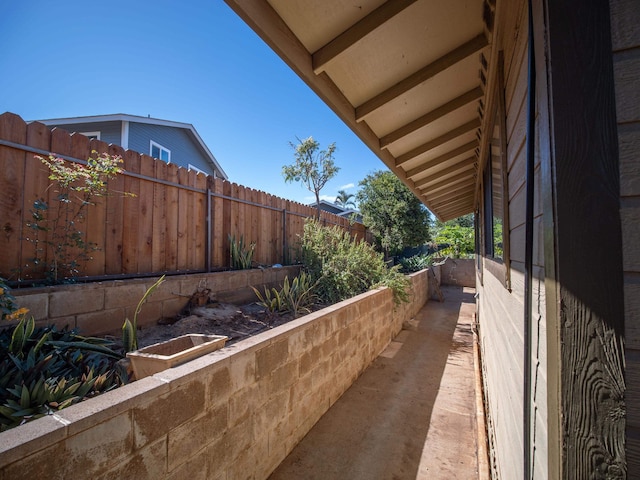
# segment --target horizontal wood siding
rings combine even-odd
[[[150,154],[150,140],[163,146],[171,151],[171,162],[186,168],[191,164],[210,175],[213,174],[213,165],[209,162],[207,157],[186,129],[157,125],[130,122],[129,133],[129,148],[143,153]]]
[[[122,145],[121,136],[121,121],[111,121],[109,122],[81,123],[53,125],[49,125],[49,129],[55,127],[64,129],[71,133],[76,132],[82,133],[85,132],[91,132],[100,131],[100,140],[108,144]]]
[[[12,280],[37,281],[44,277],[43,267],[25,268],[34,256],[33,232],[27,227],[35,199],[44,198],[50,205],[50,214],[55,215],[56,202],[54,189],[49,188],[48,170],[29,149],[36,149],[81,160],[88,158],[92,150],[122,156],[125,172],[109,183],[112,195],[100,199],[90,208],[81,228],[88,241],[97,243],[100,249],[92,253],[93,260],[80,265],[81,276],[100,277],[107,275],[152,275],[169,272],[188,272],[226,269],[230,267],[228,234],[244,239],[246,245],[255,243],[254,263],[264,265],[285,264],[299,259],[299,241],[306,218],[315,216],[317,209],[179,167],[115,145],[110,145],[59,129],[50,130],[36,121],[28,125],[17,115],[6,113],[0,116],[0,141],[9,142],[16,145],[0,145],[0,214],[3,232],[0,236],[0,276]],[[353,237],[370,239],[363,225],[327,212],[322,212],[321,220],[326,226],[335,225],[350,232]],[[122,197],[121,192],[131,192],[135,197]],[[40,232],[40,242],[46,241],[46,232]]]
[[[523,478],[523,464],[524,286],[525,207],[526,128],[527,120],[527,20],[526,1],[499,3],[501,23],[496,27],[497,40],[494,47],[504,50],[504,62],[508,187],[509,209],[509,229],[511,292],[492,272],[505,266],[484,258],[483,284],[480,288],[480,323],[486,392],[490,429],[492,466],[494,478]],[[536,187],[534,213],[534,259],[532,365],[532,395],[531,404],[532,432],[533,478],[547,478],[547,373],[544,271],[542,208],[540,197],[540,163],[536,167]]]
[[[638,2],[633,0],[610,0],[613,55],[618,129],[618,140],[620,164],[620,191],[621,217],[623,240],[624,293],[625,301],[626,373],[625,377],[627,389],[626,398],[627,415],[626,438],[628,478],[640,478],[640,472],[640,87],[640,10]]]

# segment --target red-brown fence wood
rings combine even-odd
[[[59,214],[58,193],[48,178],[49,172],[36,155],[47,157],[50,153],[71,162],[85,162],[94,152],[122,156],[125,172],[108,183],[110,194],[95,201],[79,226],[88,242],[94,242],[101,248],[91,253],[93,259],[81,265],[81,275],[96,278],[125,275],[129,276],[181,272],[209,271],[229,268],[229,234],[244,239],[246,247],[255,242],[254,262],[266,265],[298,260],[299,241],[306,218],[316,216],[314,208],[233,183],[210,177],[131,151],[57,128],[52,130],[37,122],[27,124],[16,114],[6,113],[0,115],[0,270],[1,277],[27,282],[42,279],[45,273],[43,265],[33,267],[34,247],[34,230],[29,228],[34,201],[40,198],[49,204],[47,215],[51,218]],[[359,238],[366,238],[366,229],[359,223],[351,225],[349,220],[323,211],[320,220],[327,225],[338,225]],[[45,250],[38,255],[46,262],[52,261]],[[44,245],[46,231],[40,231],[40,245]]]

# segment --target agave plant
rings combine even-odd
[[[66,329],[59,331],[54,327],[36,328],[34,318],[22,319],[17,325],[0,333],[0,432],[44,415],[49,414],[89,397],[124,384],[128,381],[127,371],[116,362],[123,356],[114,349],[114,343],[108,340],[78,335],[75,331]]]
[[[242,235],[237,241],[234,235],[229,234],[228,238],[230,245],[230,262],[231,268],[235,270],[250,269],[252,265],[252,261],[255,248],[255,242],[253,242],[245,249],[244,238]]]

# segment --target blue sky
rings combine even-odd
[[[323,197],[333,201],[338,190],[344,188],[355,194],[359,181],[372,172],[386,167],[241,19],[222,0],[181,2],[167,0],[90,2],[74,0],[33,0],[19,1],[1,0],[0,9],[0,112],[11,111],[26,120],[119,113],[139,115],[193,124],[196,129],[233,182],[304,203],[313,202],[313,194],[299,184],[285,184],[281,172],[282,165],[294,163],[293,151],[289,143],[312,135],[324,147],[333,142],[337,145],[335,160],[341,171],[322,191]]]

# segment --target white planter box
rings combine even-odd
[[[138,380],[175,366],[224,347],[228,337],[218,335],[188,334],[163,342],[151,345],[126,354],[131,361],[135,376]]]

